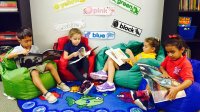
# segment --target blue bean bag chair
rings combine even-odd
[[[159,109],[164,110],[166,112],[198,112],[196,111],[200,110],[200,61],[196,60],[194,60],[190,59],[191,65],[192,63],[194,78],[194,82],[189,88],[185,89],[186,95],[186,97],[178,99],[172,101],[168,101],[156,104],[156,108]],[[140,90],[142,90],[146,88],[146,83],[145,79],[142,79],[141,83],[139,87]]]
[[[137,64],[134,64],[132,68],[129,70],[118,70],[115,72],[114,81],[116,85],[132,89],[138,89],[139,86],[142,79],[142,74],[141,76],[140,70]],[[127,48],[128,48],[132,50],[134,54],[135,55],[136,55],[142,52],[143,42],[133,41],[129,41],[127,44],[123,43],[115,44],[117,45],[112,46],[112,48],[120,48],[124,53]],[[108,57],[109,56],[105,54],[105,51],[109,49],[109,47],[104,47],[97,53],[95,63],[96,61],[95,69],[96,71],[101,70],[102,70],[106,61]],[[147,58],[145,59],[141,59],[137,62],[144,63],[154,66],[160,66],[160,64],[164,59],[165,58],[164,51],[162,47],[161,46],[159,51],[158,51],[156,59]]]

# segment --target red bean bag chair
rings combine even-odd
[[[58,67],[58,71],[60,76],[63,81],[73,81],[77,80],[71,72],[66,68],[68,64],[68,60],[64,59],[63,56],[59,59],[61,60],[55,60],[55,63],[56,61]],[[64,45],[69,41],[69,37],[67,36],[62,37],[58,38],[58,42],[55,44],[54,49],[61,50],[65,49],[64,48]],[[93,51],[89,56],[88,58],[89,62],[89,67],[88,74],[92,72],[93,72],[95,63],[94,62],[95,58],[95,54]],[[81,42],[84,43],[88,50],[92,49],[91,48],[88,44],[88,38],[84,37],[82,37]],[[89,78],[89,75],[88,76]]]

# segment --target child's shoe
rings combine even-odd
[[[96,86],[97,91],[102,92],[111,91],[115,91],[116,89],[115,85],[113,84],[114,85],[110,85],[106,82],[101,85]]]
[[[90,77],[95,80],[107,80],[107,76],[108,77],[107,73],[101,70],[97,72],[94,72],[90,73]]]
[[[70,89],[65,83],[61,82],[60,84],[57,84],[57,88],[63,90],[64,92],[69,91],[70,91]]]
[[[89,92],[92,88],[94,85],[94,83],[92,83],[88,80],[85,80],[82,84],[79,89],[79,92],[77,93],[84,94],[85,95],[89,93]]]
[[[50,103],[54,103],[58,100],[57,99],[52,93],[48,92],[47,91],[46,95],[43,95],[46,100]]]

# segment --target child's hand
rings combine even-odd
[[[161,77],[166,78],[172,78],[165,72],[164,71]]]
[[[177,87],[170,87],[168,95],[165,97],[170,100],[174,100],[176,97],[176,96],[179,91]]]
[[[129,56],[134,54],[132,52],[130,49],[126,49],[125,54],[126,52]]]
[[[29,53],[29,50],[24,50],[17,55],[21,54],[26,55]]]
[[[73,52],[72,55],[73,57],[77,57],[79,54],[79,52]]]

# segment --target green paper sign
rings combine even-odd
[[[119,6],[120,7],[125,9],[126,10],[127,10],[136,15],[138,15],[140,10],[141,10],[141,8],[137,6],[126,0],[111,0],[111,2]]]

